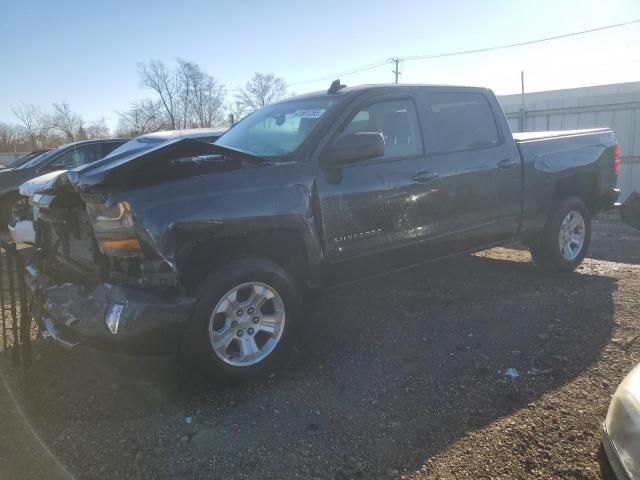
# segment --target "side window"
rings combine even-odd
[[[361,132],[381,132],[385,141],[385,153],[384,158],[394,158],[415,155],[423,153],[423,147],[415,107],[410,99],[404,100],[392,100],[373,103],[363,108],[354,115],[343,131],[343,135]]]
[[[105,142],[101,144],[101,154],[100,158],[103,158],[109,154],[114,150],[119,147],[123,143],[113,142]]]
[[[431,121],[428,127],[431,133],[435,153],[440,153],[486,147],[500,143],[500,138],[493,113],[487,100],[482,94],[450,93],[428,94]]]
[[[95,161],[101,158],[101,144],[91,144],[73,148],[59,157],[53,162],[49,166],[50,169],[72,169]]]

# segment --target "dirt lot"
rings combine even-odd
[[[600,477],[598,458],[601,424],[618,381],[640,360],[640,234],[609,216],[595,223],[590,257],[576,274],[547,275],[533,266],[527,251],[501,248],[386,276],[328,292],[298,344],[287,367],[265,381],[236,387],[198,387],[185,379],[190,376],[168,365],[113,366],[112,361],[81,351],[69,355],[48,344],[35,345],[35,365],[26,373],[2,363],[7,390],[0,395],[0,478],[62,478],[68,475],[54,458],[78,479],[270,478],[419,478],[538,478],[587,479]],[[509,380],[503,371],[515,368],[520,377]],[[48,456],[34,434],[52,451]]]

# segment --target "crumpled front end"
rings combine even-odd
[[[37,310],[48,333],[64,347],[69,348],[82,344],[107,352],[131,355],[161,355],[177,353],[183,333],[194,306],[195,299],[185,296],[168,296],[145,290],[106,283],[99,283],[91,286],[74,283],[57,284],[47,275],[38,270],[33,264],[26,268],[26,284],[38,302]]]
[[[32,260],[26,271],[26,282],[37,302],[35,310],[49,334],[63,346],[69,348],[81,344],[104,351],[126,355],[162,355],[176,353],[195,303],[177,284],[177,273],[158,255],[138,242],[134,226],[118,217],[111,222],[109,202],[96,205],[108,205],[96,213],[96,207],[90,208],[85,197],[78,193],[69,185],[61,185],[50,191],[35,194],[31,201],[38,210],[35,250]],[[109,229],[110,221],[115,228]]]

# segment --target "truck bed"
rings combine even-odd
[[[532,142],[551,138],[566,137],[573,137],[598,133],[608,133],[612,131],[608,128],[593,128],[589,129],[569,130],[546,131],[513,133],[514,140],[518,143]]]

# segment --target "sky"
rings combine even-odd
[[[456,0],[420,1],[394,0],[292,1],[286,0],[221,2],[212,0],[176,1],[0,0],[0,121],[17,122],[11,108],[23,102],[49,107],[51,103],[65,101],[87,121],[104,117],[112,128],[117,124],[117,112],[126,110],[134,100],[152,95],[138,84],[137,63],[157,59],[171,64],[177,57],[195,62],[227,87],[227,99],[256,72],[273,73],[288,82],[290,92],[301,93],[328,88],[334,74],[390,59],[479,48],[527,41],[640,19],[640,0]],[[400,82],[458,84],[490,87],[499,95],[520,92],[520,70],[524,71],[526,92],[640,80],[640,23],[628,26],[533,45],[445,58],[400,62]],[[387,64],[355,74],[339,76],[348,85],[393,82],[393,65]]]

